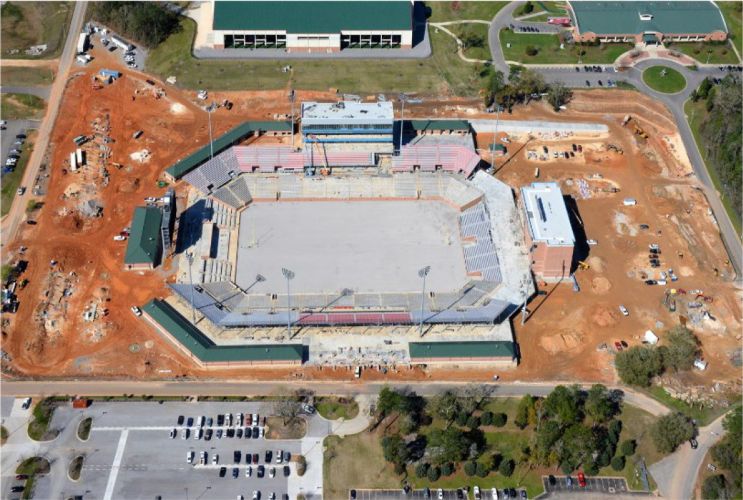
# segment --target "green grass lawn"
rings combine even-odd
[[[546,21],[548,16],[558,16],[566,14],[564,2],[554,1],[532,1],[533,7],[532,12],[527,14],[524,10],[525,4],[514,12],[514,17],[519,17],[540,12],[544,12],[544,20]],[[530,22],[538,22],[537,19],[541,21],[542,16],[534,16],[536,17],[526,19]]]
[[[448,35],[443,33],[431,33],[433,56],[423,60],[276,60],[246,61],[224,60],[197,60],[190,55],[195,26],[191,19],[181,19],[181,32],[170,36],[165,42],[150,52],[147,62],[147,70],[164,78],[175,74],[179,86],[190,89],[205,88],[212,90],[277,89],[287,88],[290,77],[294,88],[313,90],[337,89],[341,92],[352,93],[400,92],[407,91],[425,94],[437,94],[448,93],[459,96],[476,96],[482,84],[478,65],[467,63],[458,58],[456,42]],[[290,64],[294,70],[290,73],[282,73],[281,68]]]
[[[28,434],[31,439],[39,441],[51,439],[56,436],[57,432],[49,430],[49,425],[56,407],[54,401],[48,398],[39,402],[33,409],[33,419],[29,422],[28,429]]]
[[[23,51],[33,45],[47,44],[48,48],[39,58],[53,58],[59,55],[63,46],[68,31],[73,10],[73,2],[20,2],[14,1],[3,4],[1,11],[1,21],[0,40],[3,58],[30,58]]]
[[[669,44],[668,49],[681,52],[695,59],[700,63],[704,64],[708,62],[711,64],[738,64],[739,60],[729,43],[705,43],[701,42],[687,43],[680,43],[675,43]]]
[[[743,37],[742,33],[743,29],[743,5],[738,1],[718,1],[717,4],[720,8],[729,31],[730,38],[735,45],[739,52],[743,52]]]
[[[426,2],[426,6],[431,9],[431,14],[427,21],[432,22],[438,22],[474,19],[491,21],[496,14],[500,10],[508,4],[508,2],[498,1],[491,2],[485,1],[467,1],[439,2],[435,1],[433,2]]]
[[[578,64],[579,54],[578,49],[586,52],[581,58],[581,62],[587,64],[611,64],[623,53],[633,48],[630,44],[617,43],[594,46],[583,45],[579,46],[567,44],[561,50],[558,35],[526,33],[516,33],[510,30],[502,30],[499,35],[502,49],[506,60],[526,64]],[[533,56],[527,55],[526,50],[528,46],[533,46],[539,51]]]
[[[3,93],[0,98],[0,115],[4,119],[38,119],[42,118],[45,110],[46,103],[43,99],[30,94]]]
[[[341,418],[346,419],[353,419],[358,415],[359,409],[358,405],[355,400],[348,398],[344,398],[332,396],[326,397],[315,397],[315,407],[320,415],[329,420],[333,420]]]
[[[3,66],[0,72],[0,84],[4,86],[42,86],[51,85],[54,78],[54,72],[47,68]]]
[[[10,209],[17,190],[23,177],[24,172],[32,151],[35,137],[36,131],[27,132],[28,136],[24,145],[24,148],[13,172],[2,175],[2,185],[0,189],[0,216],[4,216],[8,213]]]
[[[663,66],[653,66],[643,71],[643,81],[651,88],[659,92],[668,93],[676,93],[682,91],[686,85],[686,81],[681,73],[671,68]]]
[[[707,113],[704,101],[700,100],[697,104],[688,99],[683,107],[698,148],[702,157],[706,163],[707,159],[706,148],[703,147],[703,142],[700,135],[699,128]],[[706,164],[706,167],[716,189],[720,194],[721,200],[727,214],[740,237],[742,233],[742,221],[731,201],[728,197],[724,195],[719,177],[715,169],[711,168]],[[659,400],[663,394],[659,394],[654,396]]]
[[[491,60],[491,55],[488,43],[488,25],[476,23],[466,24],[448,26],[446,27],[465,43],[464,53],[466,57],[483,60]]]

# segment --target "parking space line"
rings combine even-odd
[[[129,432],[128,430],[123,430],[121,434],[108,480],[104,496],[104,500],[111,500],[115,484],[118,474]]]

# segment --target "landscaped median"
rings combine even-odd
[[[175,308],[163,300],[155,299],[141,307],[144,317],[168,340],[199,365],[204,368],[230,368],[263,364],[280,365],[288,365],[301,364],[304,358],[304,348],[302,344],[260,344],[238,345],[217,345],[212,340],[178,312]]]
[[[658,65],[650,67],[643,71],[643,79],[644,83],[654,90],[659,92],[671,94],[681,92],[686,86],[686,81],[683,75],[678,71],[670,67]]]

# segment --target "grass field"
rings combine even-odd
[[[485,1],[455,1],[453,2],[426,2],[426,6],[431,9],[431,14],[427,21],[432,22],[439,22],[459,20],[470,20],[474,19],[490,21],[497,13],[500,10],[508,4],[508,2],[498,1],[491,2]]]
[[[413,466],[409,466],[407,479],[413,487],[448,488],[477,485],[481,488],[492,488],[524,487],[532,499],[543,491],[541,476],[548,474],[561,474],[553,468],[539,468],[531,469],[519,462],[522,446],[530,441],[533,431],[532,427],[522,430],[513,424],[519,402],[518,398],[494,398],[485,403],[483,410],[507,414],[507,423],[504,427],[482,426],[488,448],[482,458],[497,453],[516,462],[516,469],[509,478],[492,472],[485,478],[466,476],[461,467],[451,475],[433,482],[415,477]],[[365,432],[342,439],[332,436],[325,440],[325,490],[330,498],[343,498],[350,488],[399,488],[401,480],[384,460],[379,438],[383,435],[381,428],[372,433]],[[636,453],[621,472],[617,472],[609,467],[600,471],[600,475],[614,476],[621,475],[626,477],[631,487],[637,489],[643,488],[640,482],[635,476],[634,458],[644,457],[647,466],[662,458],[655,450],[648,431],[657,418],[639,409],[625,404],[621,418],[623,425],[620,440],[634,439],[637,443]],[[434,428],[443,428],[446,424],[436,416],[429,426],[422,427],[419,433],[424,434]]]
[[[26,67],[3,66],[0,72],[0,84],[4,86],[44,86],[49,85],[53,82],[54,76],[54,72],[48,68]]]
[[[23,177],[24,171],[33,150],[34,140],[36,136],[36,131],[27,132],[27,138],[23,150],[19,159],[13,172],[2,175],[2,185],[0,189],[0,216],[5,216],[10,209],[17,190]]]
[[[286,88],[291,77],[293,88],[312,90],[337,89],[342,92],[355,93],[400,92],[404,91],[469,96],[475,96],[481,87],[480,67],[474,64],[466,63],[457,56],[456,42],[445,33],[432,33],[433,56],[422,60],[277,60],[245,61],[195,59],[190,53],[196,24],[190,19],[181,19],[182,29],[151,52],[147,61],[147,70],[165,78],[173,74],[177,77],[179,86],[192,89],[205,88],[213,90],[277,89]],[[290,64],[294,70],[290,73],[282,73],[281,68]]]
[[[709,62],[709,64],[738,64],[739,60],[729,43],[707,43],[697,42],[695,43],[673,43],[669,45],[669,49],[678,51],[691,57],[703,64]]]
[[[729,31],[730,38],[735,45],[739,52],[743,52],[743,4],[738,1],[718,1],[717,4],[720,8]]]
[[[682,91],[686,85],[686,81],[681,73],[671,68],[663,66],[653,66],[643,71],[643,82],[656,91],[664,93],[676,93]]]
[[[46,104],[44,100],[34,95],[27,94],[3,93],[0,99],[0,115],[4,119],[16,120],[19,119],[38,119],[43,117]]]
[[[268,431],[266,435],[266,439],[300,439],[304,437],[307,431],[307,423],[305,419],[301,418],[290,419],[285,423],[282,417],[272,416],[267,418],[267,423]]]
[[[320,397],[315,398],[315,406],[319,414],[326,419],[333,420],[342,418],[347,420],[355,418],[358,414],[359,410],[358,404],[352,399],[332,396]]]
[[[33,45],[47,44],[48,48],[39,58],[54,58],[60,54],[69,28],[73,7],[73,2],[14,2],[4,3],[1,10],[1,22],[0,39],[2,47],[2,58],[27,58],[32,57],[25,54],[24,50]]]
[[[703,159],[707,162],[706,148],[704,148],[700,135],[699,128],[707,113],[704,101],[694,102],[687,100],[684,106],[684,110],[698,148]],[[723,205],[729,217],[739,236],[741,236],[742,226],[742,222],[730,199],[723,195],[721,183],[716,171],[707,164],[706,167],[716,189],[720,194]],[[660,397],[656,395],[656,398],[660,399]]]
[[[488,25],[475,23],[465,24],[448,26],[446,27],[461,39],[465,44],[464,53],[466,57],[483,60],[491,60],[491,55],[488,43]],[[472,39],[468,45],[468,38]]]
[[[727,412],[730,408],[717,407],[713,408],[705,408],[693,407],[682,401],[671,396],[661,387],[654,386],[645,392],[667,406],[697,421],[699,426],[706,426],[720,416]],[[741,404],[740,400],[735,404]],[[704,151],[702,148],[700,151]]]
[[[540,12],[544,12],[544,21],[549,16],[554,16],[565,15],[564,2],[552,1],[532,1],[533,6],[534,8],[530,14],[534,14]],[[528,15],[524,10],[525,3],[521,8],[514,12],[514,17],[518,17]],[[537,22],[535,20],[543,16],[536,16],[533,18],[528,18],[527,21],[532,22]]]
[[[28,434],[31,439],[39,441],[52,439],[57,436],[57,431],[50,430],[49,425],[56,407],[53,400],[47,398],[39,402],[33,409],[33,419],[29,422],[28,429]]]
[[[611,64],[623,53],[632,49],[632,45],[619,43],[613,44],[604,44],[597,46],[586,46],[567,45],[561,50],[558,35],[526,33],[516,33],[510,30],[501,30],[499,36],[503,52],[506,60],[527,64],[578,64],[579,54],[578,49],[586,52],[581,58],[581,63],[588,64]],[[527,55],[526,50],[528,46],[532,46],[538,50],[537,55],[531,56]]]

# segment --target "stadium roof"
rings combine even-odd
[[[412,30],[412,1],[318,1],[306,0],[304,1],[216,1],[214,7],[213,30],[275,31],[280,30],[289,33],[339,33],[343,31],[384,31]]]
[[[162,214],[159,208],[151,207],[137,207],[134,211],[134,216],[132,221],[130,234],[124,260],[125,264],[139,264],[148,263],[156,266],[159,257],[161,241],[160,240],[160,230]]]
[[[717,31],[728,32],[727,28],[720,10],[713,2],[704,1],[578,1],[570,3],[578,29],[580,33],[592,32],[598,35],[627,34],[637,34],[647,32],[659,32],[665,34],[702,34]]]
[[[409,342],[409,352],[411,359],[422,358],[470,358],[515,357],[515,347],[513,342],[505,341],[445,341],[441,342]]]
[[[269,131],[288,132],[292,131],[292,123],[289,121],[253,121],[251,122],[246,122],[234,128],[213,141],[213,151],[215,155],[222,151],[231,145],[256,131],[265,132]],[[184,175],[195,168],[202,163],[209,159],[211,151],[209,143],[165,170],[172,178],[179,179]]]
[[[155,299],[141,307],[143,311],[147,314],[203,363],[216,362],[268,361],[301,361],[303,357],[303,346],[299,344],[264,345],[260,344],[232,346],[218,346],[171,306],[163,300]]]
[[[361,103],[352,101],[341,101],[332,103],[310,102],[303,102],[301,110],[303,126],[326,123],[345,123],[352,124],[360,122],[371,123],[391,124],[394,118],[392,102]]]
[[[545,242],[550,245],[573,245],[575,240],[566,206],[558,184],[554,182],[536,183],[521,188],[523,201],[526,211],[528,225],[533,241]]]
[[[409,120],[410,125],[413,130],[420,131],[424,131],[431,130],[436,131],[455,130],[470,131],[470,125],[468,121],[464,120],[423,120]]]

